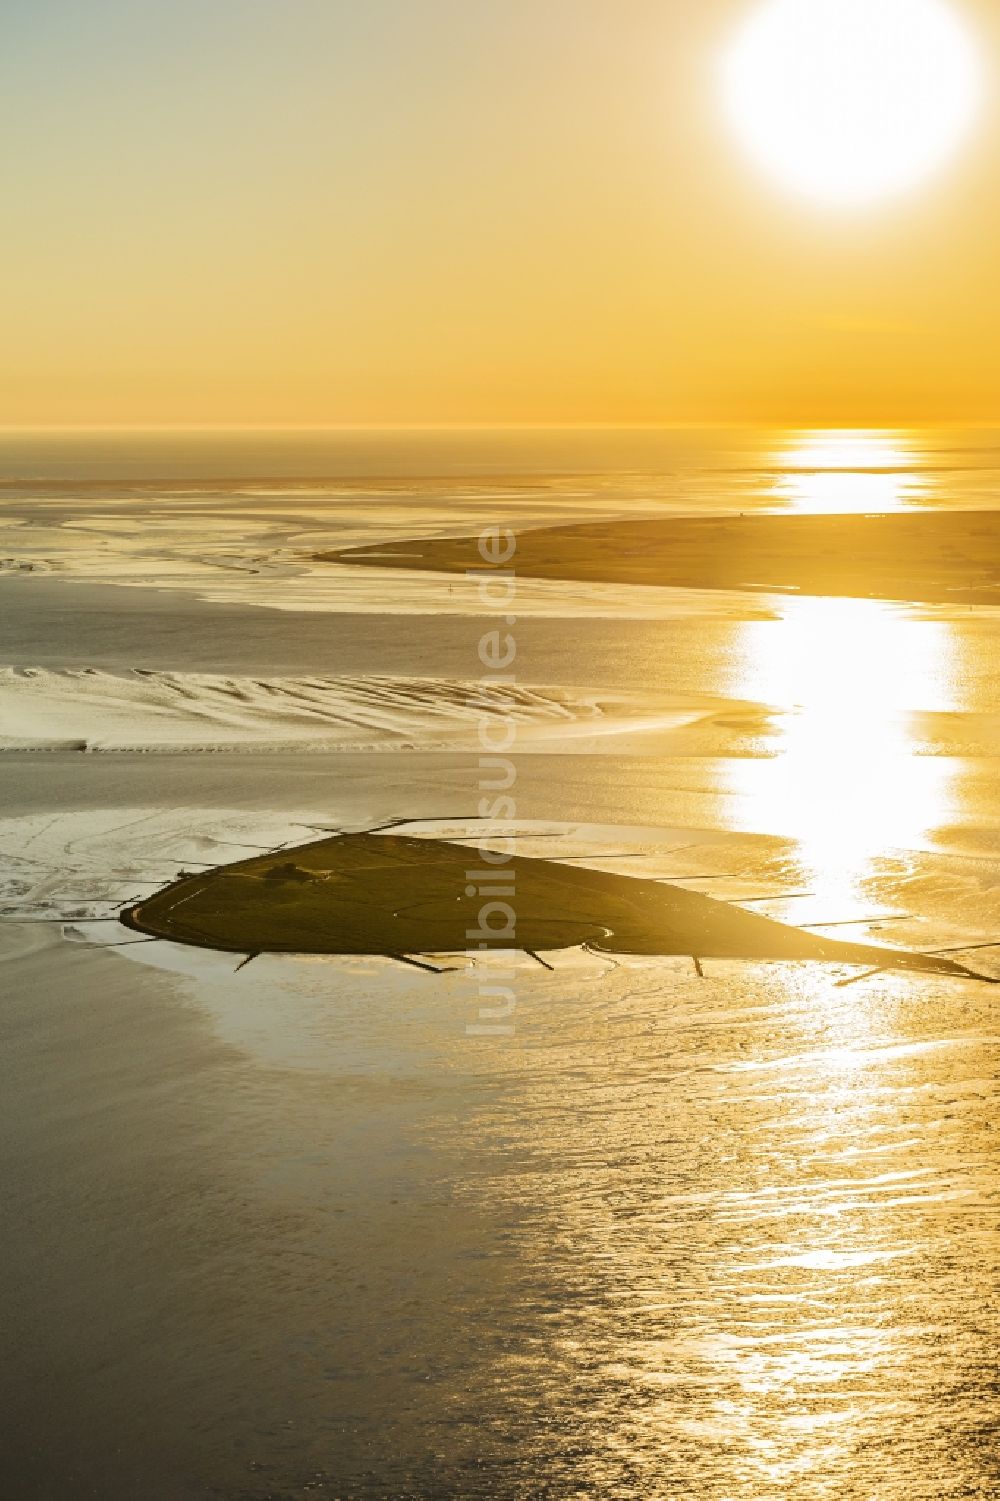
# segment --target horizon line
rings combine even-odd
[[[194,423],[0,423],[0,434],[57,433],[415,433],[628,432],[739,431],[816,431],[849,433],[957,429],[994,430],[1000,426],[996,420],[971,420],[951,419],[865,423],[776,420],[734,420],[623,423],[607,422],[415,423]]]

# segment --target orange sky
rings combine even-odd
[[[728,423],[859,425],[990,421],[1000,413],[1000,125],[991,103],[959,157],[938,179],[897,202],[856,212],[829,212],[786,197],[750,168],[721,119],[714,68],[749,0],[290,0],[168,0],[139,6],[125,0],[11,0],[0,97],[5,139],[0,423],[15,424]],[[1000,54],[1000,20],[989,0],[956,4],[978,31],[989,67]]]

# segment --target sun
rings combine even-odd
[[[981,70],[975,46],[954,10],[941,0],[763,0],[738,31],[722,62],[726,110],[748,154],[785,187],[826,204],[847,207],[865,205],[906,191],[932,173],[955,150],[974,117],[981,90]]]

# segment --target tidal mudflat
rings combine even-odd
[[[314,553],[418,549],[483,524],[543,529],[632,517],[778,510],[831,500],[806,465],[782,467],[703,436],[679,444],[653,473],[401,438],[374,458],[355,441],[64,441],[58,453],[8,452],[3,557],[1,1091],[5,1361],[2,1475],[17,1497],[261,1501],[275,1497],[795,1496],[807,1501],[990,1495],[997,1317],[995,990],[953,969],[1000,976],[997,619],[991,608],[608,581],[527,579],[518,601],[516,682],[504,693],[474,696],[482,633],[494,626],[458,574],[314,562]],[[483,956],[469,964],[422,945],[465,855],[437,866],[440,849],[476,850],[479,719],[516,722],[513,835],[526,890],[579,928],[646,920],[637,892],[787,940],[939,956],[947,972],[545,946],[514,959],[512,1033],[477,1036]],[[123,926],[159,894],[241,864],[269,902],[321,850],[407,850],[416,820],[434,870],[403,877],[419,902],[410,942],[443,973],[427,974],[384,954],[220,952]],[[997,467],[982,443],[836,479],[836,496],[868,508],[988,510]]]

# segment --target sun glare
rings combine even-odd
[[[834,903],[860,895],[877,859],[895,849],[920,847],[934,829],[952,817],[954,766],[947,758],[920,755],[919,711],[954,712],[955,653],[951,625],[943,620],[914,621],[904,607],[875,600],[832,598],[790,599],[777,622],[751,622],[743,627],[743,660],[736,692],[774,706],[781,731],[774,759],[734,759],[727,764],[730,790],[737,794],[744,827],[788,835],[798,842],[798,859],[810,889]]]
[[[919,504],[927,489],[918,472],[917,461],[902,435],[844,431],[828,431],[811,434],[797,434],[774,457],[780,474],[775,483],[775,494],[793,510],[815,513],[855,513],[896,511]]]
[[[980,66],[972,41],[954,11],[942,0],[767,0],[756,7],[736,36],[723,61],[723,85],[728,114],[750,156],[785,187],[826,204],[847,207],[865,205],[909,189],[937,169],[955,149],[972,121],[980,93]]]

